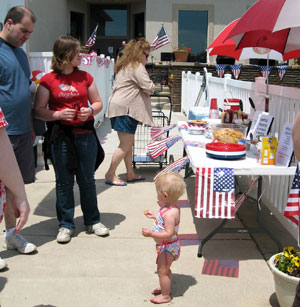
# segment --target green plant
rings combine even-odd
[[[282,272],[295,277],[300,277],[300,259],[298,251],[293,247],[289,246],[284,248],[282,253],[278,254],[275,258],[275,267]]]
[[[183,45],[179,45],[179,46],[175,48],[175,51],[188,52],[192,51],[191,50],[191,48],[188,48]]]

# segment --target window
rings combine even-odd
[[[99,25],[98,32],[98,36],[113,37],[127,37],[128,21],[128,11],[126,6],[111,6],[91,5],[91,25],[97,24]]]
[[[105,14],[110,18],[106,20],[105,25],[105,36],[127,36],[127,10],[111,10],[107,9],[109,10],[103,10]]]
[[[186,47],[191,48],[191,55],[199,55],[206,52],[207,44],[208,22],[208,11],[192,10],[178,10],[178,45],[183,45]]]

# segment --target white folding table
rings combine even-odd
[[[246,158],[238,160],[225,160],[209,158],[206,154],[205,148],[197,146],[192,146],[186,145],[183,152],[189,157],[190,162],[190,166],[195,174],[197,168],[205,167],[208,168],[233,168],[235,176],[258,176],[258,183],[256,203],[257,205],[257,222],[259,226],[259,229],[247,229],[247,231],[252,233],[257,232],[265,232],[277,245],[280,252],[282,249],[280,242],[274,235],[265,228],[261,220],[261,206],[260,202],[262,190],[262,176],[293,176],[296,170],[296,166],[292,166],[288,167],[276,165],[261,165],[256,161],[256,157],[252,152],[248,151],[246,153]],[[207,138],[203,135],[193,135],[188,133],[186,129],[180,128],[188,123],[180,121],[182,122],[178,122],[178,127],[184,144],[198,142],[203,145],[213,141]],[[198,252],[198,257],[202,257],[202,251],[204,244],[218,232],[235,232],[241,230],[236,228],[224,228],[224,225],[227,223],[228,219],[224,219],[221,224],[217,227],[200,242]],[[188,175],[186,170],[186,172],[186,178]]]

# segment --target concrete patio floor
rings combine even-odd
[[[111,186],[104,184],[104,175],[109,165],[112,154],[118,143],[116,133],[110,129],[107,119],[99,129],[99,135],[106,153],[106,158],[95,174],[98,197],[98,202],[101,213],[101,221],[110,228],[110,236],[105,238],[96,237],[85,233],[79,201],[78,187],[75,188],[76,214],[76,232],[69,244],[61,245],[56,242],[57,226],[55,206],[55,180],[52,165],[49,171],[44,170],[41,159],[39,159],[35,183],[26,187],[31,206],[31,214],[29,220],[21,234],[38,246],[38,251],[32,255],[21,255],[14,251],[0,250],[0,255],[8,264],[8,268],[0,273],[0,303],[2,307],[29,307],[36,306],[75,307],[153,306],[150,300],[152,290],[158,286],[155,261],[156,257],[153,240],[145,238],[141,235],[142,226],[151,227],[152,221],[145,218],[143,213],[145,209],[157,210],[155,188],[152,179],[159,170],[157,165],[138,165],[137,173],[146,177],[146,180],[122,187]],[[204,246],[202,259],[197,257],[198,242],[221,221],[196,219],[193,215],[195,176],[186,179],[187,187],[186,193],[182,198],[180,233],[182,237],[182,249],[180,258],[172,266],[173,277],[172,292],[173,301],[164,306],[251,307],[278,306],[274,288],[273,277],[266,261],[273,254],[277,252],[277,248],[273,241],[265,234],[250,235],[246,233],[238,234],[217,234]],[[238,277],[231,277],[202,274],[203,265],[209,260],[227,260],[237,264]],[[296,242],[267,209],[263,206],[263,219],[265,226],[278,237],[283,246],[290,245],[297,246]],[[239,210],[239,216],[227,224],[232,227],[255,224],[255,203],[249,198]],[[179,142],[167,152],[176,159],[182,156],[182,143]],[[172,123],[185,118],[181,113],[173,113]],[[125,169],[123,163],[119,170],[120,177],[125,180]]]

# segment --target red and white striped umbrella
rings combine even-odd
[[[271,59],[281,61],[283,61],[283,56],[278,52],[274,50],[271,50],[267,48],[253,47],[249,47],[238,49],[236,49],[236,45],[233,39],[226,39],[226,38],[230,32],[236,25],[239,21],[239,19],[236,19],[223,29],[220,33],[210,45],[207,49],[210,56],[214,55],[218,55],[231,57],[237,60],[241,60],[253,58],[266,59]]]
[[[284,59],[288,59],[300,56],[300,20],[299,16],[300,8],[300,1],[296,0],[259,0],[251,7],[247,11],[240,19],[235,26],[230,32],[226,38],[230,38],[235,41],[237,49],[248,47],[260,47],[272,49],[278,51],[283,55]]]

